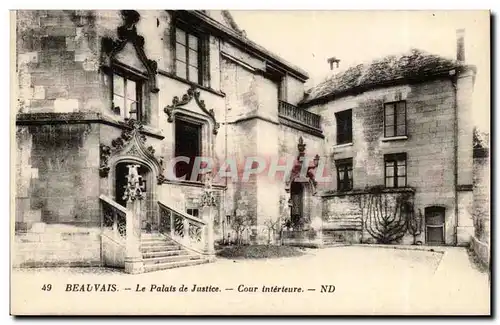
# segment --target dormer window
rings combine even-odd
[[[113,71],[112,78],[112,90],[113,102],[112,109],[114,114],[120,116],[124,119],[135,119],[141,121],[143,120],[143,101],[142,103],[143,96],[144,80],[139,76],[125,73],[121,71]]]
[[[200,85],[203,85],[203,75],[208,72],[207,65],[207,55],[203,55],[209,51],[204,50],[204,38],[199,34],[187,28],[175,27],[175,74],[181,78]]]
[[[103,78],[103,82],[109,95],[109,107],[107,111],[121,119],[133,119],[156,126],[156,121],[150,117],[156,114],[159,89],[156,84],[157,62],[149,58],[144,51],[145,40],[143,36],[137,34],[136,24],[140,21],[140,14],[133,10],[121,10],[122,25],[117,28],[118,39],[107,37],[101,38],[102,60],[100,68]],[[126,53],[121,52],[128,47]],[[130,56],[135,53],[135,58]]]

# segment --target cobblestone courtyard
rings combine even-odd
[[[28,307],[32,314],[43,313],[50,298],[50,310],[75,314],[101,313],[134,314],[190,314],[194,313],[219,314],[302,314],[307,311],[319,314],[489,314],[489,284],[488,275],[477,270],[471,263],[465,249],[456,247],[436,248],[434,252],[429,251],[358,246],[348,246],[313,250],[308,250],[305,256],[265,260],[237,260],[219,259],[214,263],[135,275],[125,274],[118,270],[102,268],[44,269],[15,269],[12,274],[13,301],[17,301],[16,308],[21,311]],[[65,292],[67,284],[116,284],[117,292]],[[262,293],[262,286],[292,287],[301,288],[302,293]],[[188,288],[188,292],[159,292],[157,288],[178,287],[184,285]],[[218,292],[190,292],[195,284],[199,287],[219,287]],[[334,293],[321,293],[322,286],[335,285]],[[42,291],[43,284],[53,284],[50,291]],[[141,287],[145,287],[145,292],[136,292]],[[156,285],[156,289],[151,292],[151,285]]]

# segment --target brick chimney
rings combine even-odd
[[[465,48],[464,41],[465,33],[465,29],[457,29],[456,32],[456,60],[462,63],[466,62],[465,61]]]
[[[328,64],[329,62],[330,67],[330,71],[333,71],[334,69],[334,62],[336,65],[335,69],[339,67],[340,59],[339,59],[335,57],[331,57],[327,59]]]

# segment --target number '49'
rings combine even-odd
[[[50,284],[45,284],[42,286],[42,290],[45,291],[51,291],[52,287],[52,285]]]

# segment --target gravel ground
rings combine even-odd
[[[347,246],[322,249],[307,249],[304,256],[276,259],[248,260],[219,259],[214,263],[135,275],[124,274],[121,270],[98,268],[17,269],[12,271],[12,312],[18,314],[140,314],[144,315],[173,314],[327,314],[343,315],[364,314],[489,314],[489,286],[488,275],[480,272],[472,266],[464,248],[446,248],[439,252],[359,246]],[[68,284],[81,288],[81,284],[115,284],[117,292],[67,292]],[[42,290],[43,285],[51,283],[52,287],[50,292]],[[263,292],[263,287],[270,288],[275,292]],[[178,292],[183,285],[187,288],[187,292]],[[201,291],[191,292],[195,284]],[[287,290],[299,290],[301,293],[288,293]],[[321,292],[322,285],[327,290],[335,292]],[[174,293],[167,288],[176,288]]]

